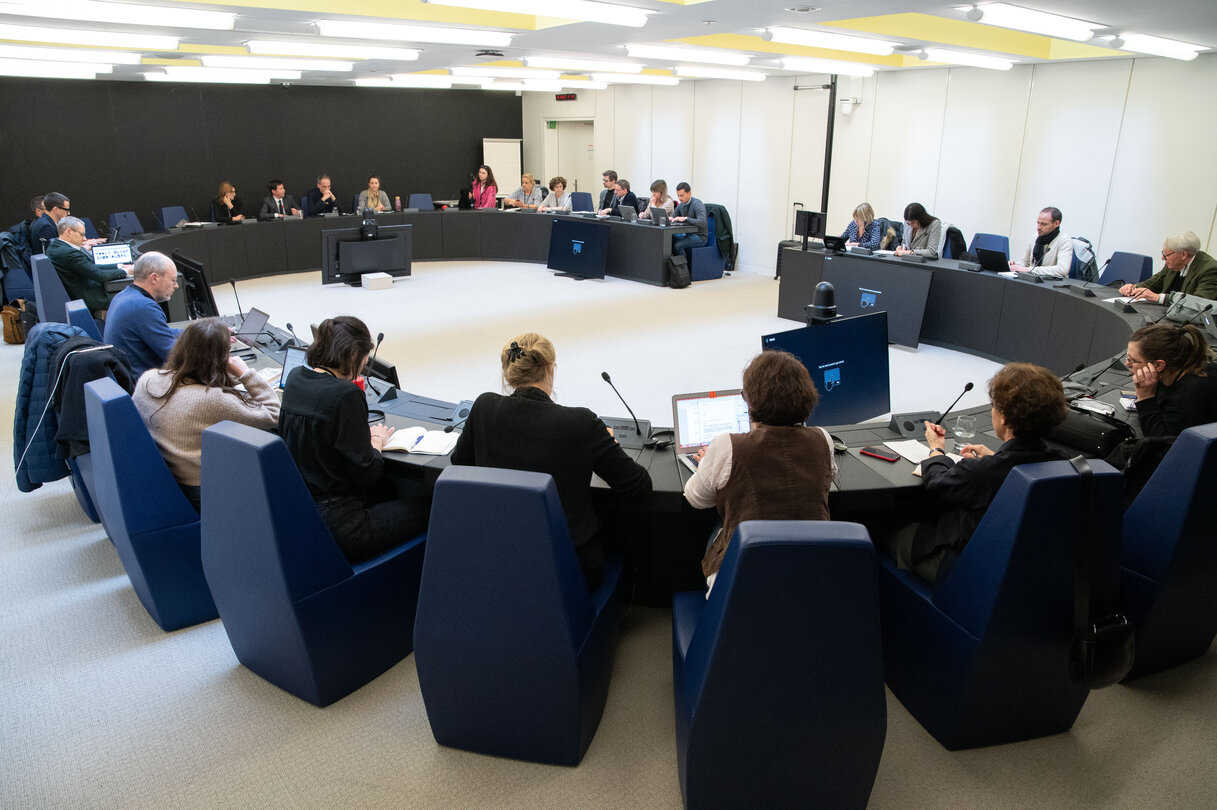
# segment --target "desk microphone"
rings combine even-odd
[[[188,206],[190,211],[194,222],[201,222],[197,214],[197,212],[192,206]]]
[[[949,414],[967,392],[971,391],[974,387],[973,382],[968,382],[964,387],[962,392],[952,404],[935,422],[936,425],[941,425],[947,414]]]
[[[300,340],[294,331],[294,329],[291,323],[287,321],[286,326],[289,331],[296,346],[303,348],[304,344]]]
[[[630,414],[634,421],[637,433],[641,441],[645,441],[649,439],[649,435],[644,437],[643,432],[635,414],[619,392],[615,387],[608,372],[604,370],[601,375],[604,380],[610,385]]]
[[[234,292],[234,298],[236,299],[236,303],[238,307],[238,314],[243,318],[245,317],[239,300],[239,296],[237,292],[237,288],[234,277],[230,277],[228,280]]]
[[[465,417],[447,426],[443,430],[444,433],[451,433],[456,429],[463,426],[468,420],[470,413],[466,413]]]
[[[373,377],[369,370],[373,367],[374,362],[380,346],[384,338],[384,332],[378,333],[376,344],[373,352],[364,370],[364,375],[366,384],[372,387],[373,392],[380,396],[381,392],[371,383]]]
[[[1091,390],[1096,380],[1109,370],[1113,368],[1118,364],[1122,362],[1126,354],[1122,352],[1116,356],[1113,360],[1097,372],[1088,377],[1082,384],[1086,388]]]

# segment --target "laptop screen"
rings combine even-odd
[[[132,262],[132,253],[130,245],[125,243],[97,244],[92,249],[92,255],[94,263],[99,266],[126,264]]]
[[[750,424],[747,406],[739,389],[676,395],[673,399],[673,416],[679,452],[691,452],[710,443],[713,438],[723,433],[745,433],[749,431]]]
[[[291,371],[298,367],[306,364],[306,358],[307,350],[299,347],[292,346],[285,349],[285,354],[282,373],[279,379],[279,388],[284,388],[288,377]]]
[[[251,343],[257,340],[265,328],[269,320],[269,315],[255,308],[251,308],[246,315],[240,328],[237,330],[236,335],[246,341]]]

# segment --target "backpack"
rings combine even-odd
[[[1097,281],[1099,274],[1098,267],[1092,243],[1084,237],[1072,237],[1074,258],[1071,266],[1070,277],[1087,282]]]
[[[680,289],[690,287],[691,281],[687,258],[682,254],[677,254],[668,257],[668,284],[671,288]]]
[[[9,304],[5,304],[0,311],[0,319],[3,325],[3,339],[6,344],[24,344],[29,330],[37,323],[37,316],[32,307],[23,299],[18,299]]]

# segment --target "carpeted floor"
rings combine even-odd
[[[83,518],[66,480],[20,494],[8,467],[0,477],[4,536],[0,544],[0,807],[555,807],[677,808],[669,613],[635,606],[625,616],[609,700],[596,738],[579,768],[548,767],[485,757],[438,747],[430,735],[411,657],[351,696],[320,710],[282,692],[238,666],[219,621],[165,635],[142,610],[102,529]],[[327,314],[356,313],[386,335],[382,355],[397,363],[405,387],[453,400],[498,388],[498,350],[516,332],[534,328],[555,340],[560,399],[615,415],[625,413],[598,373],[608,370],[639,416],[667,424],[671,393],[738,385],[739,371],[759,346],[759,334],[797,326],[775,318],[777,284],[761,271],[673,292],[620,281],[582,282],[554,279],[538,265],[488,264],[418,264],[415,276],[384,292],[319,287],[316,273],[242,283],[242,304],[267,310],[278,325],[291,320],[299,334]],[[1217,747],[1217,658],[1211,653],[1177,670],[1092,694],[1072,732],[1043,740],[966,752],[945,752],[889,694],[887,743],[872,797],[874,808],[961,807],[1214,807],[1213,757]],[[928,347],[892,350],[894,406],[898,411],[945,407],[967,379],[978,385],[965,404],[979,404],[994,364]],[[11,420],[21,348],[0,345],[1,414]],[[215,290],[222,310],[233,311],[231,293]],[[11,459],[11,433],[0,442]]]

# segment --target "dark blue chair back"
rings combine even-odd
[[[1109,284],[1118,279],[1122,280],[1127,283],[1137,283],[1147,280],[1153,273],[1152,257],[1146,255],[1117,251],[1112,254],[1106,267],[1101,273],[1099,282],[1104,285]]]
[[[325,525],[285,444],[270,432],[223,421],[204,430],[202,452],[202,565],[233,650],[242,665],[271,683],[317,706],[329,705],[370,681],[410,654],[425,536],[416,537],[377,557],[354,566],[348,563]]]
[[[434,737],[442,745],[504,757],[557,764],[578,765],[598,726],[609,684],[620,606],[620,561],[610,561],[597,592],[589,594],[576,557],[557,490],[550,474],[456,466],[447,468],[436,482],[415,634],[415,651],[419,682]]]
[[[308,190],[306,192],[297,196],[297,200],[299,201],[299,206],[303,217],[310,217],[310,211],[309,202],[307,194]]]
[[[595,202],[591,193],[587,192],[576,191],[571,193],[572,208],[572,212],[591,212],[595,210]]]
[[[726,259],[719,250],[716,235],[716,219],[713,213],[709,213],[708,218],[707,242],[704,246],[687,250],[690,276],[691,281],[701,281],[722,278],[726,263]]]
[[[748,521],[739,525],[708,598],[701,592],[675,594],[673,606],[674,683],[679,780],[686,807],[866,807],[886,737],[886,714],[874,548],[864,526],[826,521]]]
[[[117,238],[121,240],[130,238],[145,232],[143,227],[135,213],[130,211],[113,213],[110,215],[109,222],[112,229],[118,229],[118,234]]]
[[[1009,261],[1010,256],[1008,236],[986,233],[978,233],[973,236],[968,248],[969,252],[975,254],[977,247],[989,250],[1001,251]]]
[[[183,220],[189,221],[189,217],[184,206],[166,206],[157,210],[157,223],[161,231],[166,231],[173,227],[179,222]]]
[[[1067,677],[1072,640],[1073,556],[1079,521],[1080,476],[1064,461],[1019,466],[1012,470],[955,565],[936,588],[897,566],[889,554],[880,555],[880,586],[886,680],[894,695],[942,745],[951,750],[1025,740],[1069,730],[1089,693]],[[1094,590],[1096,604],[1116,605],[1119,583],[1121,475],[1104,462],[1093,460],[1097,571]]]
[[[90,337],[98,341],[102,341],[102,333],[97,323],[83,301],[78,298],[67,302],[65,309],[67,322],[81,329]]]
[[[414,193],[409,195],[407,207],[424,211],[431,211],[434,207],[431,193]]]
[[[1171,668],[1205,654],[1217,635],[1217,546],[1213,536],[1217,516],[1217,423],[1187,429],[1181,434],[1124,515],[1123,584],[1127,607],[1136,635],[1136,658],[1129,679]]]
[[[44,254],[39,253],[31,256],[31,267],[34,286],[36,305],[40,322],[68,323],[66,309],[69,298],[61,279],[49,258]]]
[[[213,619],[218,615],[204,578],[199,553],[199,517],[171,474],[129,395],[111,378],[101,378],[84,386],[93,473],[93,493],[98,513],[140,601],[160,628],[170,631]]]
[[[99,234],[95,226],[89,217],[80,217],[85,227],[85,234],[87,239],[95,239],[99,238]]]

